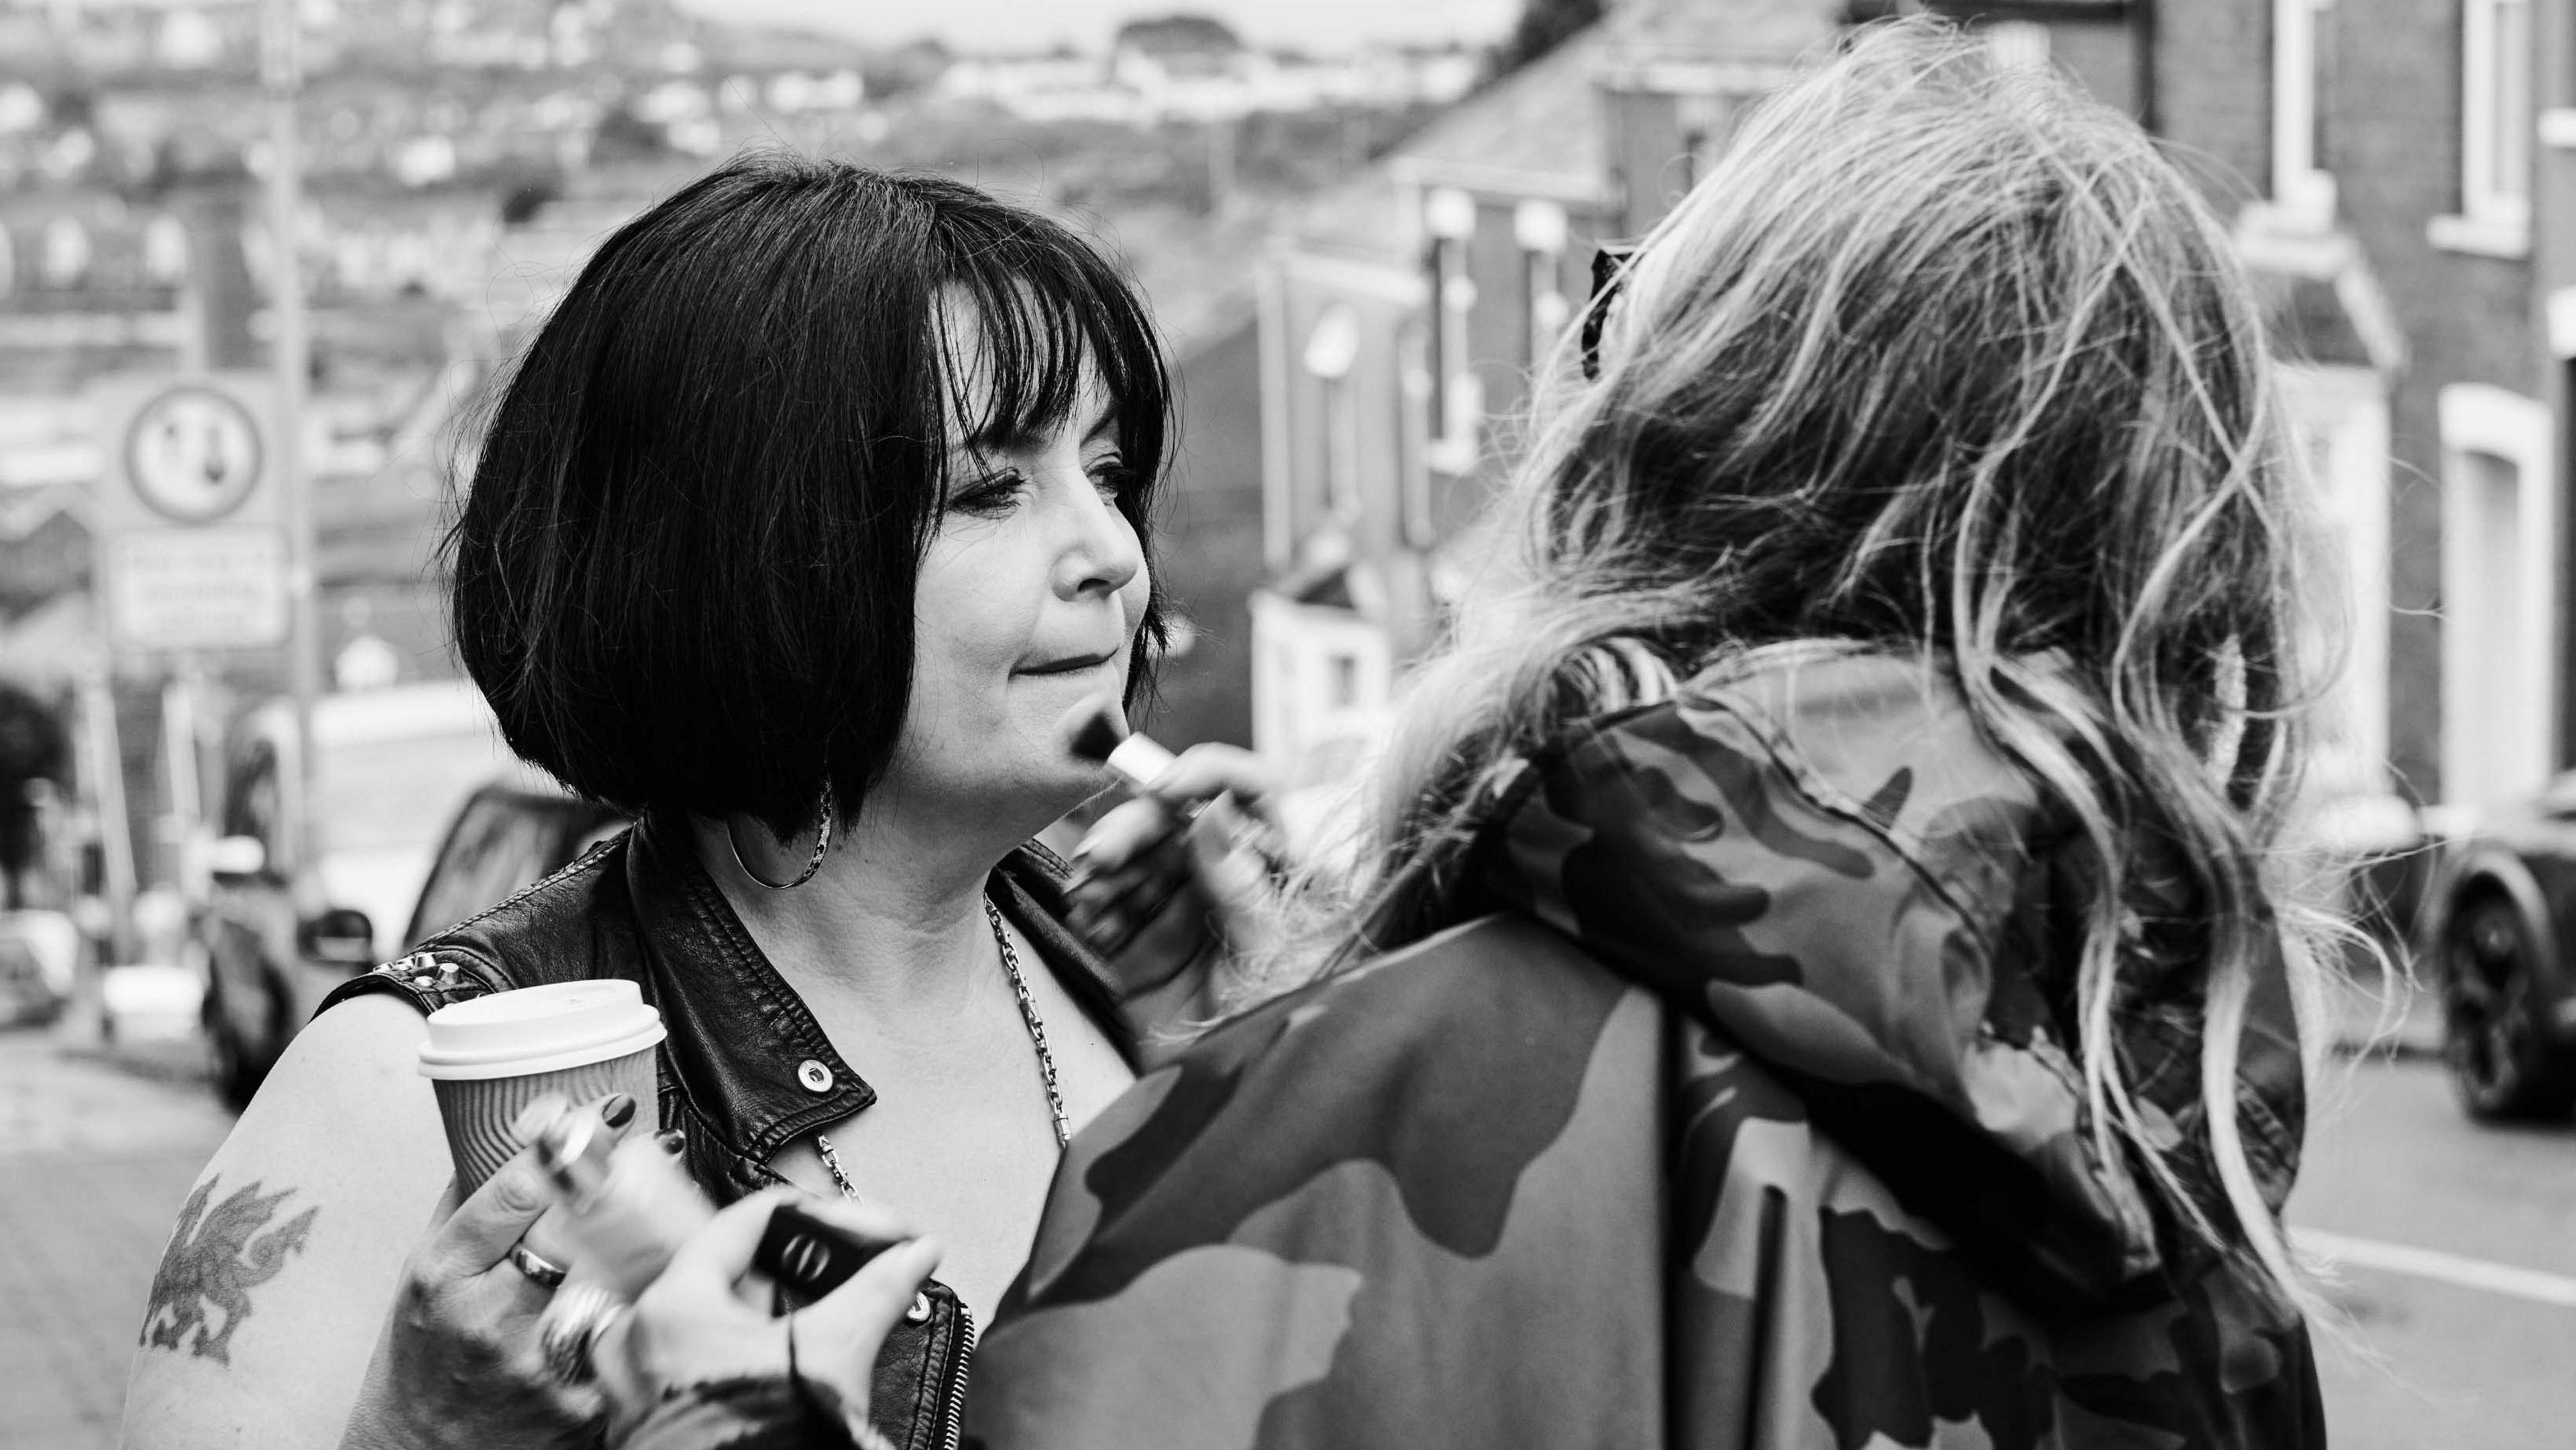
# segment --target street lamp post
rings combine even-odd
[[[297,246],[298,214],[301,208],[300,152],[297,109],[301,80],[299,24],[295,0],[265,0],[262,21],[262,80],[269,107],[271,156],[269,170],[272,354],[276,375],[276,431],[273,452],[286,537],[290,679],[296,715],[297,759],[289,833],[296,864],[311,860],[316,750],[312,742],[313,711],[320,684],[314,511],[301,451],[309,369],[307,321]]]

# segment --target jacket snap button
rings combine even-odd
[[[798,1077],[804,1087],[816,1094],[828,1092],[833,1086],[834,1076],[831,1070],[819,1060],[807,1059],[801,1063],[798,1069]]]
[[[926,1322],[931,1317],[931,1305],[925,1293],[917,1291],[905,1317],[908,1322],[918,1324]]]

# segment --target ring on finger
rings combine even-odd
[[[597,1374],[592,1352],[597,1339],[628,1307],[624,1300],[598,1284],[574,1283],[560,1291],[538,1321],[539,1346],[548,1370],[561,1385],[574,1386],[589,1382]]]
[[[567,1271],[520,1245],[513,1245],[508,1254],[509,1261],[531,1280],[541,1286],[550,1289],[559,1287],[565,1278]]]

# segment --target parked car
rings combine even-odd
[[[50,1021],[71,998],[80,933],[69,914],[57,910],[0,910],[0,1024]]]
[[[2447,1062],[2459,1096],[2472,1117],[2494,1121],[2562,1118],[2576,1110],[2576,965],[2566,953],[2576,947],[2576,772],[2559,776],[2536,799],[2452,833],[2439,845],[2415,926],[2416,956],[2439,989]]]
[[[474,792],[460,809],[444,837],[401,939],[403,950],[502,901],[565,866],[626,827],[627,818],[612,809],[572,797],[551,786],[495,782]]]
[[[194,929],[208,974],[202,1012],[221,1096],[237,1105],[246,1102],[323,996],[353,973],[396,955],[426,929],[478,909],[566,860],[608,813],[572,801],[508,752],[480,695],[463,682],[437,682],[325,697],[314,705],[315,841],[301,860],[285,831],[303,786],[294,713],[288,701],[271,701],[246,715],[228,742],[217,837],[206,853],[211,885]]]

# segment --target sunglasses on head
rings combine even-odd
[[[1597,380],[1600,374],[1599,349],[1606,320],[1626,279],[1628,265],[1638,250],[1638,243],[1620,242],[1599,245],[1591,264],[1591,291],[1586,306],[1579,338],[1582,376],[1587,381]]]

